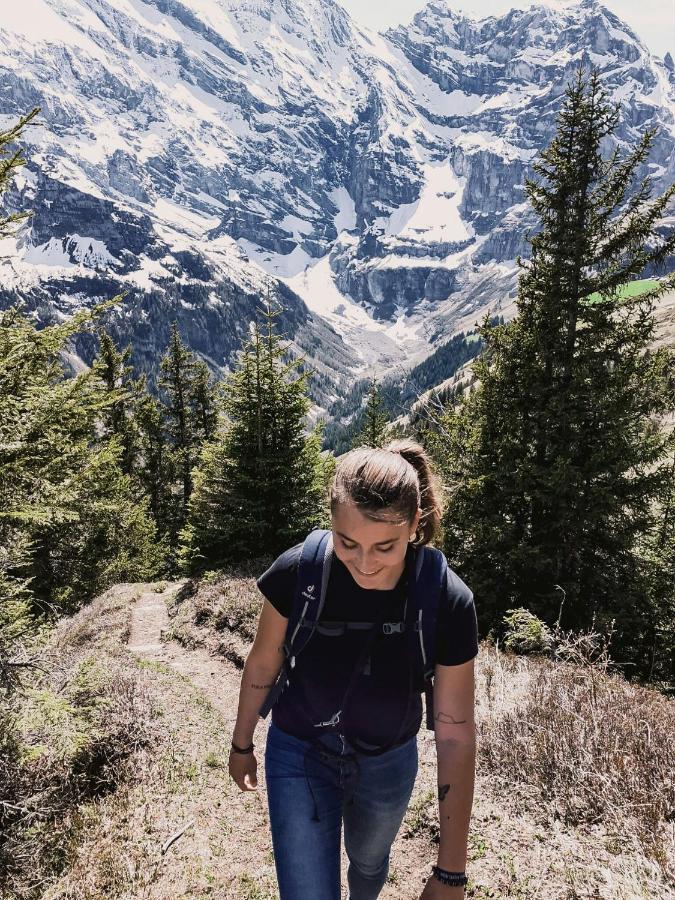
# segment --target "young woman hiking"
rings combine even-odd
[[[275,863],[281,900],[340,900],[340,856],[342,823],[348,860],[349,900],[376,900],[388,875],[390,850],[409,803],[418,768],[416,736],[423,718],[419,679],[414,682],[410,636],[423,631],[410,596],[419,589],[420,556],[446,564],[441,552],[421,549],[433,538],[441,517],[438,491],[424,449],[411,441],[393,441],[385,449],[357,448],[339,459],[330,492],[331,531],[322,535],[332,553],[316,628],[298,656],[292,656],[289,676],[274,706],[265,749],[265,775]],[[440,833],[437,863],[419,896],[421,900],[458,900],[464,896],[467,839],[473,796],[475,754],[473,661],[478,651],[476,617],[472,592],[448,566],[437,580],[438,610],[434,628],[435,652],[432,721],[435,734]],[[317,586],[300,581],[302,543],[283,552],[256,583],[265,597],[255,638],[243,671],[228,771],[242,791],[257,789],[257,764],[253,749],[254,728],[285,659],[284,644],[297,586],[306,600],[300,625]]]

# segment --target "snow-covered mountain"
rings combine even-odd
[[[28,164],[8,199],[13,207],[35,211],[17,246],[1,247],[12,258],[0,264],[0,303],[25,295],[45,320],[126,288],[130,294],[116,317],[119,335],[135,344],[137,365],[152,370],[175,317],[189,344],[217,370],[230,364],[262,293],[275,289],[287,307],[283,327],[318,369],[317,397],[325,404],[360,375],[418,361],[439,341],[478,320],[489,307],[507,309],[516,285],[515,256],[527,253],[524,180],[533,157],[551,138],[562,91],[581,60],[598,65],[611,94],[623,105],[618,141],[632,144],[647,125],[659,129],[649,168],[657,191],[675,180],[675,76],[672,58],[656,59],[627,26],[595,0],[534,7],[476,21],[456,13],[445,2],[432,2],[408,24],[379,36],[360,27],[332,0],[23,0],[4,9],[0,17],[0,128],[38,104],[43,125],[26,131]]]

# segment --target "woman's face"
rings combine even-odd
[[[334,549],[336,555],[347,568],[358,585],[367,589],[391,589],[395,587],[404,569],[406,550],[410,539],[415,533],[419,520],[419,510],[413,522],[400,525],[369,519],[352,504],[338,504],[332,513],[332,525]]]

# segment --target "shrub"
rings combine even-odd
[[[109,794],[134,773],[133,759],[154,740],[154,714],[144,678],[119,644],[129,606],[119,607],[106,594],[72,618],[62,622],[22,675],[19,690],[0,699],[0,896],[23,900],[43,897],[45,886],[70,862],[88,802]]]
[[[546,654],[552,649],[554,642],[554,637],[547,624],[523,607],[515,609],[509,609],[503,619],[505,630],[504,646],[508,651],[520,654]]]

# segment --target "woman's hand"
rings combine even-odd
[[[420,897],[419,900],[464,900],[465,894],[465,890],[463,886],[452,886],[441,883],[434,875],[430,876]]]
[[[257,763],[254,752],[243,754],[230,750],[229,763],[228,769],[229,773],[241,791],[248,791],[257,790]]]

